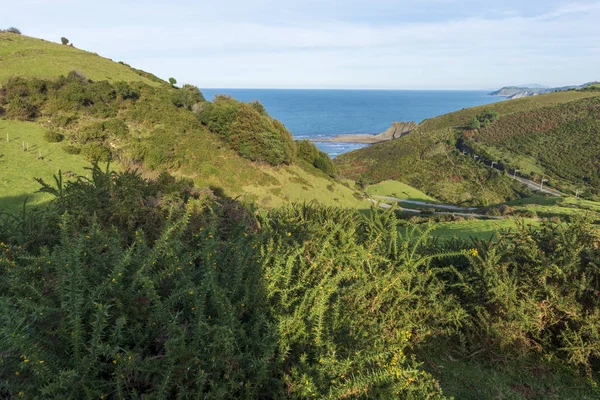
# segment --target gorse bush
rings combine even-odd
[[[49,209],[12,216],[0,215],[0,395],[53,398],[313,398],[444,398],[438,382],[420,365],[420,354],[431,346],[443,346],[457,354],[520,358],[525,355],[554,359],[596,373],[600,349],[598,305],[600,235],[585,219],[567,224],[546,224],[536,231],[524,226],[515,233],[502,233],[499,243],[438,242],[425,230],[397,219],[393,210],[362,215],[349,211],[306,204],[260,213],[229,200],[217,200],[194,193],[188,185],[165,174],[155,181],[144,180],[136,172],[113,173],[93,166],[91,179],[81,177],[70,183],[43,184],[42,189],[57,196]]]

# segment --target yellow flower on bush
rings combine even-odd
[[[470,250],[469,249],[469,254],[474,257],[478,256],[478,250],[474,248]]]

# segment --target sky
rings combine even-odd
[[[557,86],[582,83],[600,79],[600,1],[516,0],[240,0],[171,0],[116,0],[88,1],[62,0],[0,0],[0,25],[18,27],[24,34],[59,42],[61,35],[69,38],[75,46],[156,74],[163,78],[175,77],[180,83],[191,83],[203,88],[443,89],[493,89],[507,85],[538,84]]]

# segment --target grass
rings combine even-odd
[[[256,199],[259,204],[270,208],[278,207],[290,202],[314,202],[325,205],[363,210],[370,209],[370,203],[366,200],[357,198],[358,192],[335,181],[314,168],[314,171],[309,171],[299,166],[294,165],[278,168],[270,168],[267,172],[276,180],[270,185],[249,185],[244,187],[243,191],[249,194],[250,198]]]
[[[462,400],[494,400],[498,399],[509,400],[552,399],[593,400],[598,398],[599,392],[582,378],[574,376],[572,372],[563,367],[526,360],[504,364],[494,364],[481,360],[471,360],[457,359],[447,354],[430,357],[424,365],[435,378],[439,380],[445,395]]]
[[[517,221],[511,218],[501,220],[471,220],[448,222],[437,223],[432,234],[443,239],[448,239],[455,238],[467,240],[473,238],[488,240],[496,238],[496,234],[499,230],[514,229],[517,227]],[[528,225],[538,226],[539,222],[534,219],[524,219],[523,222]]]
[[[157,83],[140,75],[129,67],[92,53],[68,46],[22,35],[7,33],[0,33],[0,82],[5,80],[11,76],[22,76],[42,78],[54,78],[62,75],[66,75],[71,71],[75,70],[83,73],[87,78],[97,81],[105,80],[112,81],[140,81],[152,85],[157,85]]]
[[[16,211],[21,208],[26,198],[28,205],[38,206],[50,199],[49,195],[35,192],[39,189],[39,185],[33,178],[42,178],[48,182],[52,181],[54,175],[61,169],[64,173],[68,171],[79,174],[85,174],[84,168],[90,164],[82,157],[64,152],[62,143],[49,143],[44,140],[43,136],[45,129],[34,123],[9,121],[0,120],[0,210]],[[29,151],[23,151],[22,142],[29,143]],[[7,133],[9,137],[9,142],[5,141]],[[42,158],[37,157],[41,152]]]
[[[571,205],[582,208],[583,209],[587,209],[600,212],[600,203],[594,201],[581,199],[579,198],[570,197],[563,200],[563,204],[567,205]]]
[[[401,182],[392,180],[388,180],[375,185],[371,185],[365,190],[367,194],[373,195],[394,197],[399,199],[408,200],[428,202],[436,202],[436,199],[415,188]]]
[[[574,198],[574,197],[561,198],[551,197],[533,197],[507,202],[505,204],[519,210],[525,211],[526,210],[535,211],[539,217],[554,217],[567,218],[576,215],[582,215],[586,214],[590,215],[597,220],[600,220],[600,203],[592,201]]]

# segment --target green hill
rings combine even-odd
[[[598,147],[595,143],[598,115],[596,109],[599,93],[592,91],[567,91],[507,101],[485,106],[471,108],[425,120],[410,134],[392,141],[378,144],[336,157],[335,162],[343,176],[372,184],[391,179],[407,183],[442,201],[463,204],[486,205],[514,199],[524,194],[522,188],[499,170],[491,168],[491,161],[505,171],[517,169],[552,178],[550,184],[557,184],[560,178],[571,182],[593,186],[591,175],[598,170],[586,156],[597,160]],[[496,114],[499,120],[478,129],[465,128],[476,115],[480,115],[486,110]],[[544,119],[553,115],[552,124]]]
[[[0,83],[12,76],[47,78],[55,78],[73,71],[77,71],[94,81],[107,80],[112,82],[121,81],[137,81],[152,85],[156,85],[165,82],[153,75],[130,67],[125,64],[114,62],[97,54],[81,50],[73,47],[26,36],[4,32],[0,32]]]
[[[368,207],[353,187],[337,181],[331,160],[311,144],[297,144],[282,124],[271,118],[260,103],[241,103],[226,97],[217,98],[214,103],[207,102],[196,87],[185,85],[181,88],[172,87],[152,75],[75,48],[10,33],[0,33],[0,111],[2,140],[0,144],[0,167],[4,173],[0,177],[0,207],[13,207],[29,194],[34,203],[44,202],[44,196],[33,196],[34,178],[51,176],[59,169],[80,172],[83,165],[95,159],[116,161],[115,168],[136,168],[150,178],[165,171],[177,177],[193,181],[196,188],[210,188],[214,194],[234,197],[241,196],[264,206],[271,207],[294,201],[317,201],[324,204],[346,207]],[[31,153],[52,148],[41,160]],[[23,139],[30,144],[30,152],[19,150]],[[8,133],[10,142],[4,141]]]

